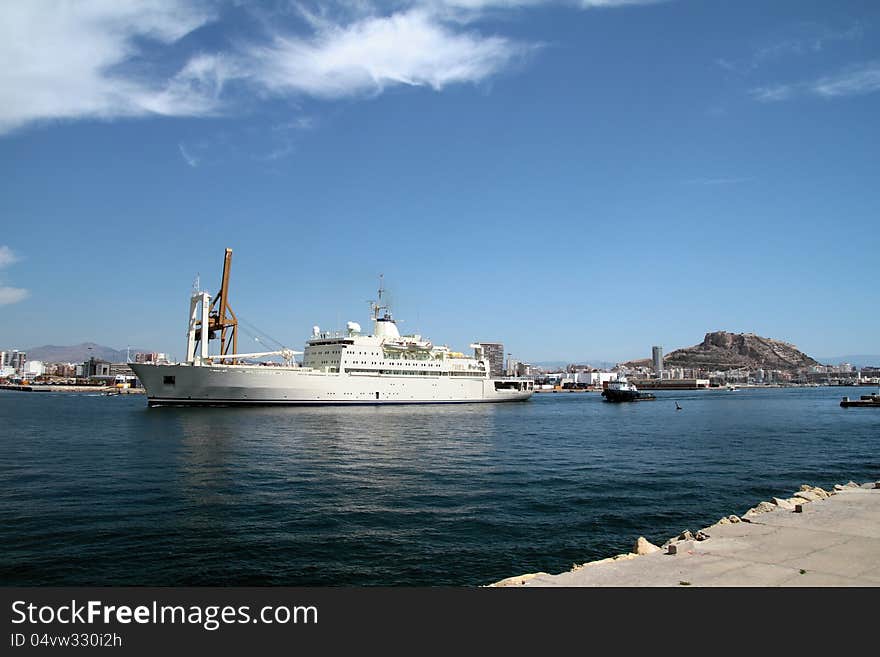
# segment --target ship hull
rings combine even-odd
[[[473,377],[431,376],[400,376],[353,373],[329,373],[298,368],[256,366],[250,365],[214,365],[196,366],[185,364],[169,365],[131,364],[132,368],[145,388],[149,406],[344,405],[486,403],[525,401],[533,395],[526,381],[499,380]]]

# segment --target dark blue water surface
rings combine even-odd
[[[414,585],[483,584],[524,572],[566,570],[574,564],[627,551],[639,534],[659,543],[687,528],[696,529],[806,483],[820,485],[880,479],[880,409],[840,409],[841,394],[856,396],[869,390],[855,387],[659,393],[656,402],[614,405],[602,402],[597,393],[539,394],[526,403],[488,405],[222,409],[148,409],[142,396],[101,397],[84,394],[0,392],[0,583],[28,585]]]

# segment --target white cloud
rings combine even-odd
[[[482,82],[540,46],[497,35],[484,35],[473,25],[488,12],[550,4],[584,9],[655,3],[665,0],[397,0],[389,5],[373,0],[316,1],[309,10],[305,0],[291,3],[260,22],[267,31],[262,39],[231,34],[228,46],[218,51],[185,55],[186,46],[177,47],[184,36],[217,19],[222,5],[212,0],[30,0],[0,4],[0,135],[38,121],[147,116],[206,116],[227,112],[237,96],[228,92],[231,81],[255,93],[238,95],[238,100],[272,97],[295,98],[305,96],[328,99],[375,94],[391,86],[425,86],[439,91],[450,85]],[[298,33],[287,23],[291,13],[301,18]],[[246,6],[255,16],[267,10]]]
[[[750,93],[755,99],[764,102],[777,102],[804,96],[810,96],[828,98],[864,95],[880,91],[880,61],[875,61],[852,67],[835,75],[827,76],[812,81],[777,85],[752,89]]]
[[[74,3],[55,0],[29,0],[25,2],[5,2],[0,9],[0,127],[0,133],[7,132],[32,121],[89,117],[107,118],[155,113],[175,115],[201,113],[207,110],[206,101],[197,99],[197,93],[181,93],[181,87],[195,82],[192,76],[173,79],[166,84],[142,79],[135,73],[124,74],[120,67],[139,54],[139,40],[147,40],[153,44],[165,45],[173,43],[210,20],[211,14],[199,3],[170,0],[80,0]]]
[[[430,12],[416,9],[387,16],[366,18],[344,26],[324,25],[310,38],[277,36],[271,45],[249,49],[247,60],[252,78],[268,91],[277,94],[302,94],[322,98],[338,98],[353,95],[375,93],[394,85],[429,86],[437,90],[454,83],[478,82],[502,69],[515,57],[529,51],[533,47],[496,36],[483,36],[476,32],[458,30],[445,24]]]
[[[10,287],[0,284],[0,306],[15,303],[21,301],[29,296],[29,291],[21,288]],[[0,269],[7,267],[21,260],[8,246],[0,245]]]
[[[9,247],[4,245],[0,245],[0,268],[6,267],[16,262],[20,259]]]
[[[4,286],[0,286],[0,306],[7,305],[19,302],[25,299],[29,296],[29,291],[25,289]]]

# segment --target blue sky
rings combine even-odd
[[[353,319],[367,325],[368,303],[383,272],[403,328],[462,349],[473,339],[503,340],[514,357],[530,361],[648,358],[652,343],[671,349],[698,343],[707,330],[748,331],[793,342],[812,355],[878,352],[877,279],[880,116],[880,4],[869,2],[671,0],[667,2],[492,0],[265,3],[95,0],[70,4],[40,0],[2,3],[0,14],[0,347],[94,341],[116,347],[141,346],[182,355],[189,289],[197,272],[211,291],[219,280],[224,247],[234,248],[232,303],[238,315],[290,346],[300,347],[314,323],[330,329]]]

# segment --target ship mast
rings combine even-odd
[[[389,306],[387,303],[383,304],[384,284],[384,274],[379,274],[379,285],[377,301],[372,303],[372,313],[371,320],[375,321],[380,319],[385,320],[390,320],[392,319]],[[384,314],[380,317],[380,311],[385,310]]]

